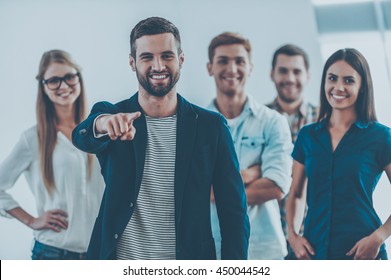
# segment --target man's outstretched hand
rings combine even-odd
[[[133,125],[133,121],[138,118],[142,114],[139,112],[135,112],[131,113],[121,113],[110,115],[104,115],[98,118],[95,125],[96,133],[103,134],[107,133],[111,140],[116,140],[119,138],[124,141],[129,141],[134,139],[136,133],[136,129]]]

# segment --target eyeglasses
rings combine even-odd
[[[63,81],[64,82],[69,86],[74,86],[79,83],[80,79],[80,73],[69,73],[62,77],[59,77],[55,76],[45,80],[46,79],[42,79],[42,84],[46,84],[48,88],[52,90],[56,90],[60,88]]]

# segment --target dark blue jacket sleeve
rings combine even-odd
[[[248,243],[250,228],[249,220],[247,214],[247,205],[244,185],[240,174],[238,161],[234,147],[232,138],[229,130],[225,123],[225,121],[221,116],[219,126],[219,130],[218,151],[213,182],[216,206],[219,218],[222,239],[221,244],[221,255],[222,259],[247,259],[248,247]]]
[[[72,141],[75,146],[79,149],[85,152],[95,154],[99,154],[104,152],[109,145],[111,140],[108,136],[106,136],[99,138],[94,137],[93,129],[94,121],[99,115],[104,114],[115,114],[120,112],[118,108],[114,105],[110,103],[106,102],[99,102],[94,105],[89,116],[73,130],[72,135]]]

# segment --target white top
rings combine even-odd
[[[35,198],[38,215],[42,215],[46,210],[60,209],[68,212],[68,228],[58,233],[50,229],[40,230],[34,230],[34,238],[41,243],[80,253],[86,252],[95,220],[97,216],[104,188],[104,182],[100,172],[100,165],[94,156],[91,178],[87,179],[88,174],[87,163],[87,154],[75,148],[65,135],[60,132],[56,133],[58,139],[53,154],[53,169],[55,181],[55,191],[50,197],[45,187],[41,174],[39,162],[37,127],[35,126],[22,133],[18,142],[10,154],[0,165],[0,216],[12,217],[6,211],[20,206],[6,190],[11,188],[23,172],[28,184]]]

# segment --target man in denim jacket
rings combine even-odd
[[[290,154],[292,149],[290,130],[286,119],[277,112],[257,103],[253,98],[245,93],[245,83],[252,70],[251,55],[251,46],[249,41],[238,34],[227,32],[215,37],[211,42],[209,48],[209,63],[207,64],[209,75],[214,77],[217,90],[217,96],[207,109],[219,112],[226,117],[234,143],[240,166],[242,178],[245,184],[248,207],[248,214],[251,224],[248,259],[283,259],[287,253],[286,243],[280,220],[278,200],[282,199],[289,191],[291,180],[291,170],[292,162]],[[212,194],[212,227],[219,257],[221,244],[225,242],[220,237],[219,221],[214,204],[214,199]]]

